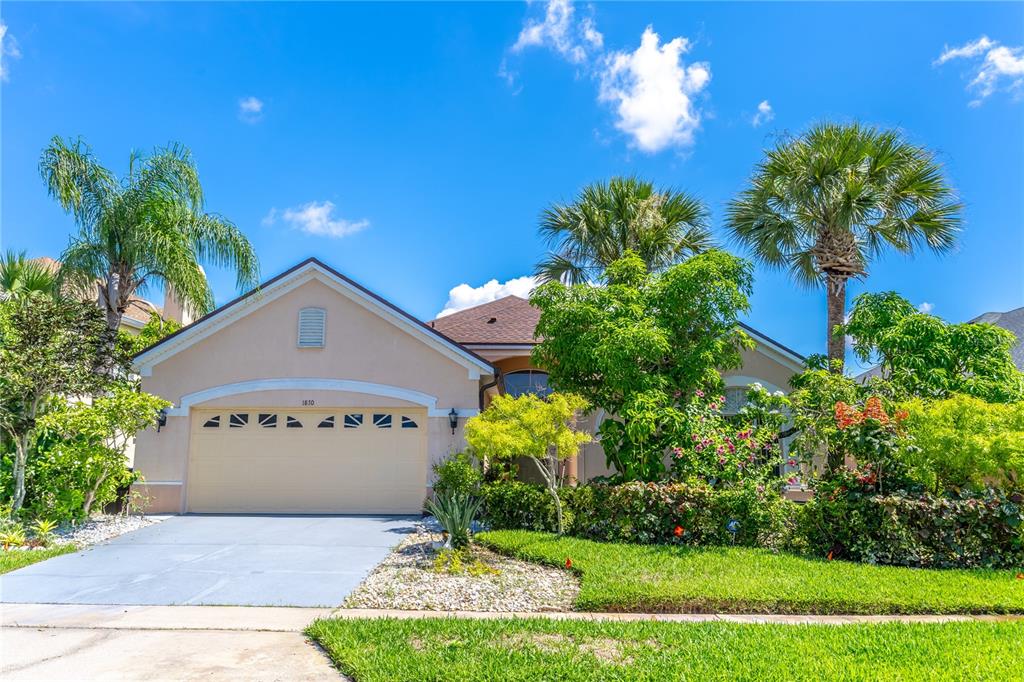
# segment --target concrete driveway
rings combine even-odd
[[[186,516],[174,517],[74,554],[64,555],[0,576],[0,602],[18,603],[134,605],[208,605],[336,607],[413,527],[413,518],[385,516]]]

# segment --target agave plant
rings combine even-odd
[[[448,541],[453,549],[462,549],[470,544],[471,524],[481,505],[481,500],[465,494],[447,494],[428,502],[427,509],[438,521],[448,536]]]

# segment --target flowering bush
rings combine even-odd
[[[915,451],[915,445],[903,426],[908,413],[904,410],[887,411],[880,397],[872,396],[865,400],[862,408],[840,401],[835,404],[834,418],[837,431],[836,446],[853,461],[849,463],[857,467],[862,484],[869,485],[874,493],[918,487],[911,473],[907,455]],[[847,472],[841,469],[830,472],[832,476],[841,476]]]
[[[779,440],[779,431],[787,418],[788,402],[782,392],[770,393],[759,384],[754,384],[748,392],[748,402],[737,417],[730,418],[723,415],[724,397],[707,395],[699,389],[685,408],[686,419],[678,437],[679,444],[672,448],[671,476],[673,480],[704,484],[714,487],[730,487],[746,480],[765,484],[777,482],[782,462]]]

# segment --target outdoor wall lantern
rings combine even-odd
[[[162,408],[158,413],[156,424],[158,434],[162,426],[163,427],[166,426],[168,414],[166,408]]]
[[[449,420],[449,424],[451,428],[453,436],[455,434],[458,424],[458,414],[454,407],[452,408],[448,415]]]

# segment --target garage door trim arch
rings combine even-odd
[[[427,408],[429,417],[446,416],[451,408],[437,408],[437,397],[415,390],[394,386],[354,380],[313,378],[277,378],[252,380],[228,384],[212,387],[188,394],[182,397],[179,405],[167,411],[169,416],[187,416],[191,408],[205,402],[223,397],[253,392],[295,389],[359,393],[404,400]],[[462,408],[457,410],[460,416],[473,416],[479,410]]]

